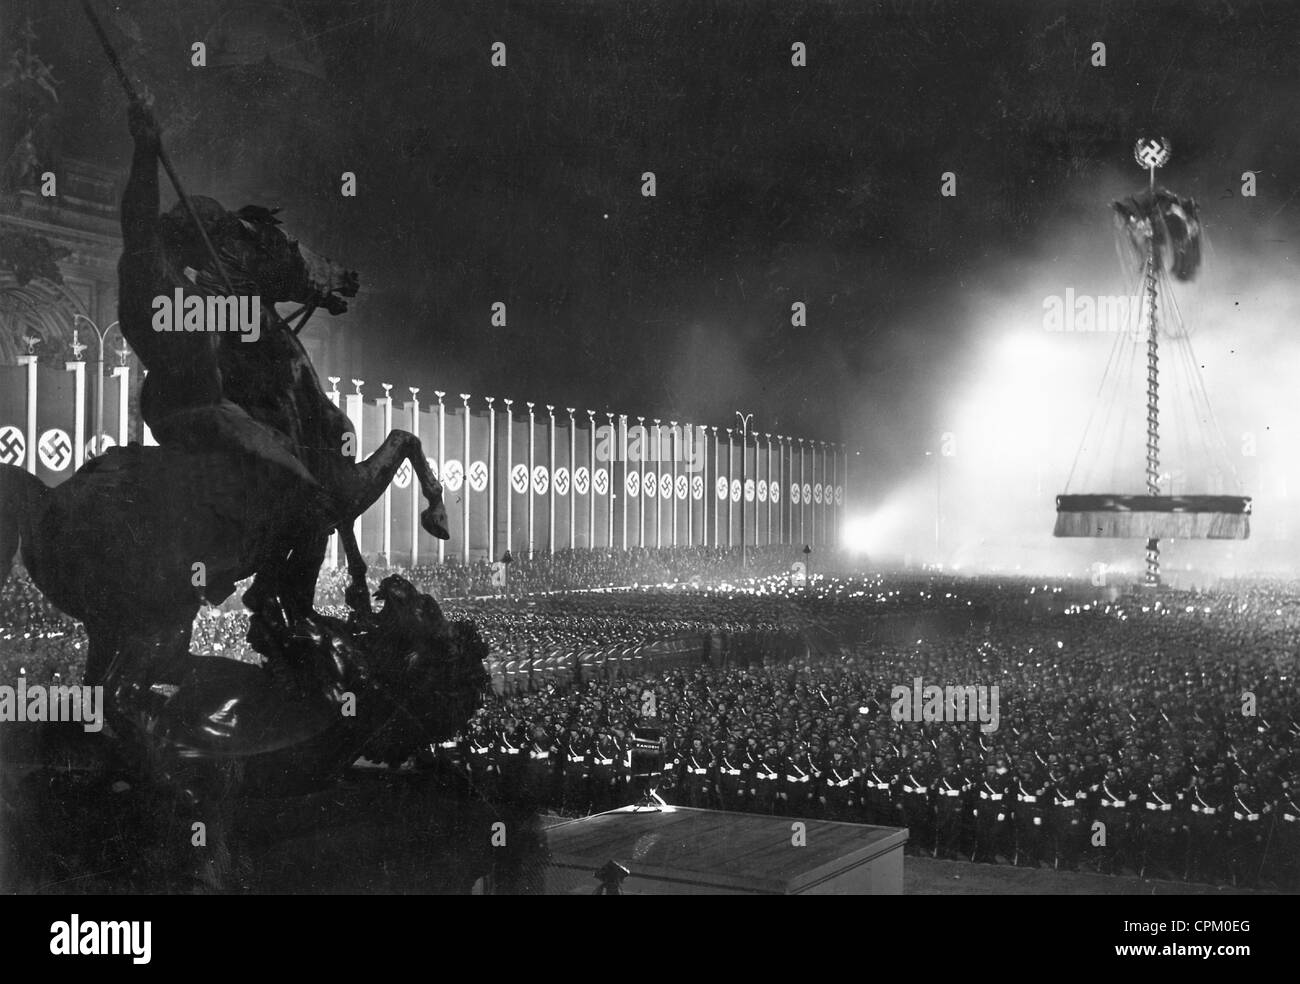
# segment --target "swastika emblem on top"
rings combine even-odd
[[[731,481],[731,500],[734,502],[739,502],[742,494],[742,488],[740,479],[736,478]]]
[[[587,494],[590,483],[590,478],[588,470],[585,466],[581,466],[574,472],[573,479],[573,484],[575,491],[578,495],[583,495]]]
[[[744,484],[744,497],[746,502],[752,503],[755,498],[755,484],[753,479],[747,479]]]
[[[405,489],[409,487],[412,476],[412,470],[408,460],[403,460],[394,475],[393,482],[399,489]]]
[[[794,504],[799,504],[801,500],[801,491],[799,483],[791,483],[791,499]]]
[[[646,497],[651,498],[655,498],[657,494],[658,484],[656,473],[652,471],[645,473],[643,484],[643,492]]]
[[[534,493],[538,495],[544,495],[548,491],[549,485],[549,475],[545,466],[537,465],[533,468],[532,481]]]
[[[678,475],[676,482],[676,489],[675,487],[676,496],[679,500],[683,500],[687,497],[689,485],[687,476],[683,475]]]
[[[71,463],[73,450],[71,440],[66,432],[58,428],[51,428],[43,433],[38,443],[38,453],[41,463],[47,468],[53,471],[61,471]]]
[[[605,495],[609,490],[609,473],[604,469],[599,469],[594,472],[592,481],[595,492],[599,495]]]
[[[24,436],[18,428],[11,425],[7,425],[0,429],[0,463],[22,466],[25,460],[26,448]]]
[[[692,498],[697,501],[702,499],[704,484],[701,476],[695,474],[691,481],[691,490]]]
[[[527,464],[519,463],[512,468],[510,478],[512,490],[517,494],[523,494],[527,492],[529,481]]]
[[[843,486],[838,484],[835,488],[835,504],[838,506],[842,505],[843,501]]]
[[[716,492],[718,500],[725,500],[728,493],[728,484],[725,477],[719,476],[716,481]]]
[[[814,485],[813,492],[813,498],[815,503],[819,505],[823,502],[823,488],[820,482]]]
[[[554,488],[557,495],[564,496],[568,494],[569,488],[569,473],[567,467],[560,467],[555,470],[553,480]]]
[[[626,479],[626,489],[629,496],[634,498],[638,496],[640,489],[640,473],[636,471],[628,471]]]
[[[467,475],[471,489],[477,492],[482,492],[487,488],[489,476],[488,470],[485,462],[478,460],[472,463],[468,470]]]
[[[812,502],[812,491],[810,483],[805,482],[802,487],[802,500],[806,505]]]
[[[673,494],[673,482],[671,473],[660,473],[659,489],[661,498],[666,499],[670,499]]]
[[[769,497],[774,504],[780,501],[780,485],[774,481],[769,484]]]

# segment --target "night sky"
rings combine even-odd
[[[848,442],[896,478],[953,423],[947,396],[968,377],[989,325],[971,312],[1056,262],[1056,283],[1029,291],[1029,319],[1072,266],[1119,271],[1109,243],[1109,198],[1139,189],[1145,177],[1130,157],[1138,135],[1167,135],[1176,157],[1162,180],[1202,202],[1215,245],[1236,257],[1257,252],[1287,265],[1299,209],[1300,6],[1292,3],[796,2],[485,2],[481,0],[302,0],[245,4],[204,0],[129,0],[101,5],[134,73],[155,91],[166,140],[189,187],[236,207],[246,201],[282,205],[287,226],[312,246],[358,269],[368,292],[347,324],[365,337],[350,373],[374,380],[723,424],[736,408],[755,411],[757,428]],[[60,80],[62,152],[124,169],[129,148],[123,99],[76,5],[4,0],[6,35],[30,11],[39,48]],[[191,41],[225,38],[229,56],[199,70],[188,65]],[[1245,169],[1259,173],[1259,198],[1236,195]],[[339,174],[357,172],[358,197],[340,198]],[[490,326],[490,304],[506,301],[508,326]],[[957,197],[940,197],[942,172],[957,174]],[[790,325],[792,302],[806,302],[808,326]],[[494,41],[506,43],[506,68],[489,64]],[[643,171],[657,175],[657,197],[641,196]],[[807,67],[791,66],[792,43],[807,45]],[[1089,64],[1096,41],[1106,44],[1106,66]]]

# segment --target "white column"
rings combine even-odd
[[[569,456],[568,465],[569,481],[568,485],[569,513],[569,548],[572,552],[576,548],[576,491],[574,487],[574,476],[576,472],[576,435],[575,408],[566,408],[569,418]]]
[[[670,445],[671,473],[670,516],[670,546],[675,548],[677,544],[677,525],[678,501],[676,492],[677,464],[681,449],[678,445],[679,433],[676,421],[670,421]]]
[[[654,432],[654,453],[657,466],[655,478],[656,494],[653,498],[655,505],[655,547],[659,550],[662,546],[662,515],[663,507],[662,496],[658,494],[662,489],[662,483],[661,479],[663,466],[661,442],[662,438],[661,429],[661,422],[660,418],[653,418]]]
[[[438,479],[441,484],[445,471],[445,406],[442,400],[446,394],[442,391],[435,391],[438,403]],[[441,566],[445,561],[445,540],[438,539],[438,562]]]
[[[390,481],[384,488],[382,513],[383,521],[382,550],[385,566],[392,566],[392,536],[392,482]],[[379,402],[383,422],[382,433],[386,435],[392,433],[392,403],[391,392],[392,384],[380,383],[384,391],[384,396]]]
[[[129,410],[130,366],[123,365],[113,368],[112,375],[118,382],[118,427],[117,442],[119,446],[124,447],[129,443]]]
[[[26,434],[25,438],[26,450],[26,470],[32,474],[36,474],[37,460],[37,395],[38,380],[36,356],[28,354],[16,357],[18,365],[26,367]]]
[[[555,468],[555,442],[556,434],[554,405],[546,405],[548,416],[548,473],[549,477],[547,485],[548,515],[548,554],[554,555],[555,550],[555,490],[554,486]]]
[[[419,564],[420,515],[420,498],[421,494],[420,483],[413,473],[409,488],[410,530],[410,541],[409,545],[410,563],[413,568]],[[418,399],[419,387],[407,387],[412,399],[407,405],[410,423],[410,431],[421,443],[421,454],[423,454],[423,439],[420,433],[420,407]]]
[[[325,562],[330,568],[338,568],[338,561],[339,540],[337,532],[331,532],[328,541]],[[335,407],[339,407],[340,399],[340,394],[338,390],[338,384],[341,377],[328,377],[331,384],[331,391],[326,394]],[[122,418],[122,414],[119,410],[119,422]],[[123,384],[123,391],[126,385]]]
[[[72,439],[73,445],[73,472],[79,469],[84,462],[85,448],[85,362],[80,360],[65,362],[65,370],[74,373],[74,411],[75,415]]]
[[[496,422],[494,406],[495,397],[485,397],[489,412],[489,446],[487,462],[488,534],[487,560],[489,564],[495,560],[496,502],[495,490],[496,460]]]
[[[468,487],[468,469],[472,458],[470,444],[470,423],[469,394],[460,394],[463,404],[463,440],[462,449],[463,453],[462,472],[462,534],[463,538],[462,555],[463,562],[467,567],[470,562],[470,523],[469,516],[472,490]]]
[[[360,391],[365,381],[353,378],[351,381],[354,386],[355,393],[344,395],[344,410],[354,429],[354,460],[361,460],[364,456],[363,411],[363,397]],[[354,520],[354,534],[357,540],[358,549],[362,551],[364,512]]]
[[[589,452],[587,465],[589,473],[587,502],[588,506],[588,549],[595,550],[595,537],[594,514],[595,496],[594,481],[596,466],[595,457],[596,435],[596,426],[594,422],[595,412],[589,409],[587,412],[589,420]]]
[[[528,557],[532,557],[534,551],[535,541],[533,486],[532,477],[535,466],[535,418],[534,413],[535,403],[531,401],[527,403],[529,417],[528,432],[528,450],[527,529]]]
[[[513,466],[513,424],[512,407],[514,400],[510,398],[502,398],[505,406],[507,455],[505,474],[507,487],[506,492],[506,534],[505,551],[513,550],[512,532],[513,500],[514,493],[512,476]]]

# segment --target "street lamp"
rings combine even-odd
[[[74,325],[84,321],[91,329],[97,338],[96,387],[96,408],[93,441],[97,457],[103,453],[102,441],[104,410],[104,349],[107,336],[120,323],[116,320],[101,330],[93,320],[84,314],[78,313],[74,315]]]
[[[741,510],[740,536],[741,540],[741,564],[742,570],[746,565],[746,531],[745,527],[746,507],[746,500],[744,494],[747,481],[747,460],[746,456],[747,440],[747,429],[753,416],[752,412],[743,414],[739,411],[734,411],[742,424],[742,469],[741,484],[742,494],[740,506]]]

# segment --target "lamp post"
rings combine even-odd
[[[938,563],[942,561],[941,541],[941,457],[937,452],[926,451],[925,456],[934,458],[936,470],[935,501],[935,521],[934,525],[936,554]]]
[[[739,411],[734,412],[742,424],[742,444],[741,448],[742,466],[741,485],[742,493],[740,505],[741,509],[740,526],[741,552],[741,568],[746,567],[746,499],[744,493],[747,481],[747,429],[753,416],[752,412],[743,414]]]
[[[74,316],[74,325],[84,322],[90,327],[97,339],[96,382],[96,407],[93,438],[96,457],[103,453],[101,442],[103,432],[104,402],[103,382],[104,374],[104,349],[107,336],[120,323],[116,320],[102,329],[86,315],[77,312]]]

